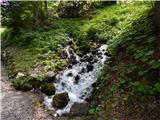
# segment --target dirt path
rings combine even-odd
[[[40,95],[31,93],[31,92],[24,92],[17,91],[11,86],[11,82],[8,79],[7,73],[4,68],[5,67],[1,66],[1,94],[2,92],[1,101],[1,109],[2,107],[1,116],[1,120],[52,120],[56,119],[54,118],[50,115],[47,112],[43,107],[42,101]]]
[[[39,94],[31,92],[24,92],[16,91],[11,85],[11,81],[9,81],[7,73],[3,65],[1,65],[1,103],[1,120],[71,120],[67,117],[60,117],[56,118],[49,114],[49,112],[44,108],[43,101],[43,96]],[[84,120],[80,117],[75,117],[74,120]]]

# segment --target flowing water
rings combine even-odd
[[[99,49],[98,50],[96,55],[91,55],[93,54],[89,53],[86,55],[89,59],[90,57],[94,58],[90,62],[80,60],[84,58],[80,58],[71,48],[70,45],[69,45],[64,48],[65,53],[67,54],[67,58],[69,59],[73,58],[76,60],[76,64],[74,64],[71,68],[67,68],[63,71],[59,73],[56,77],[56,82],[54,83],[56,88],[56,93],[54,94],[58,94],[64,92],[68,92],[69,98],[70,100],[65,108],[61,109],[57,109],[53,108],[52,103],[52,98],[55,96],[47,96],[44,98],[44,102],[48,109],[55,110],[56,112],[55,116],[59,115],[60,116],[65,113],[69,113],[71,108],[74,103],[85,103],[86,98],[87,98],[90,96],[93,89],[92,84],[95,83],[100,73],[102,67],[107,58],[107,56],[105,55],[107,47],[107,45],[101,45]],[[73,41],[73,39],[69,39],[69,41]]]

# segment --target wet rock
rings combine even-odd
[[[73,103],[75,104],[71,107],[70,114],[69,112],[68,116],[80,116],[86,113],[89,108],[89,104],[87,103]]]
[[[21,72],[18,72],[16,76],[16,79],[26,76]]]
[[[77,61],[75,56],[71,56],[70,60],[69,58],[69,63],[73,65],[77,64],[79,62]]]
[[[89,55],[91,56],[87,56],[86,59],[87,62],[91,62],[93,59],[93,55]]]
[[[76,75],[74,83],[77,84],[78,84],[80,77],[79,75]]]
[[[96,87],[97,86],[97,82],[96,82],[92,84],[92,87]]]
[[[66,52],[67,51],[63,51],[61,54],[61,58],[64,59],[66,59],[68,56]]]
[[[50,96],[55,94],[55,87],[53,83],[43,83],[41,86],[41,91],[47,95]]]
[[[99,61],[95,58],[91,63],[92,64],[96,63],[97,62]]]
[[[85,68],[81,68],[83,69],[78,73],[81,74],[85,72]]]
[[[52,71],[50,71],[46,73],[45,81],[49,83],[52,82],[54,82],[56,78],[56,74]]]
[[[93,54],[97,54],[99,50],[98,49],[94,49],[96,50],[93,50]]]
[[[99,51],[95,54],[99,56],[103,54]]]
[[[74,40],[73,42],[73,38],[69,38],[68,41],[67,45],[68,44],[69,45],[73,44]]]
[[[108,56],[110,55],[106,52],[105,51],[104,55]]]
[[[73,43],[73,41],[71,40],[70,41],[69,40],[67,44],[69,45],[72,45]]]
[[[68,77],[72,77],[74,75],[72,73],[68,73],[67,75]]]
[[[89,72],[93,70],[93,65],[92,64],[88,64],[87,67],[87,72]]]
[[[66,86],[66,85],[63,81],[61,84],[63,87]]]
[[[67,92],[63,92],[63,93],[58,94],[53,97],[53,99],[52,103],[53,107],[60,109],[64,108],[68,103],[69,99],[68,93]]]
[[[68,65],[68,68],[72,68],[72,65]]]
[[[85,62],[91,62],[93,59],[93,55],[88,54],[90,55],[85,55],[81,60],[81,62],[87,61]]]

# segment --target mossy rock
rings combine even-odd
[[[28,83],[24,83],[22,87],[21,86],[21,90],[25,92],[28,91],[32,90],[33,86],[32,88],[32,85]]]
[[[53,83],[42,83],[41,87],[41,91],[47,95],[50,96],[55,94],[55,87]]]
[[[46,73],[45,80],[44,81],[48,83],[54,82],[56,78],[56,76],[55,72],[51,71],[50,71]]]
[[[60,109],[64,108],[68,103],[69,99],[68,93],[66,92],[58,94],[53,97],[53,102],[52,103],[53,107]]]
[[[42,84],[40,80],[35,79],[37,78],[32,78],[27,82],[30,83],[33,87],[33,88],[37,89],[40,88],[41,84]]]

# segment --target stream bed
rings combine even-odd
[[[87,98],[89,98],[93,89],[92,85],[95,83],[98,77],[99,76],[104,63],[107,59],[108,58],[106,55],[107,45],[101,44],[96,54],[89,53],[83,56],[83,58],[79,57],[74,51],[71,47],[71,45],[67,45],[64,49],[65,54],[66,53],[68,60],[74,61],[74,64],[63,71],[62,71],[57,75],[56,76],[56,81],[54,82],[56,89],[56,94],[52,96],[45,96],[44,101],[44,103],[48,109],[56,111],[55,112],[54,117],[63,115],[61,114],[69,113],[71,108],[72,107],[74,103],[85,103]],[[62,92],[67,92],[69,97],[69,101],[67,105],[67,106],[62,109],[57,109],[52,106],[52,100],[55,95],[61,93],[64,93]],[[72,38],[69,38],[68,41],[70,42],[74,42]]]

